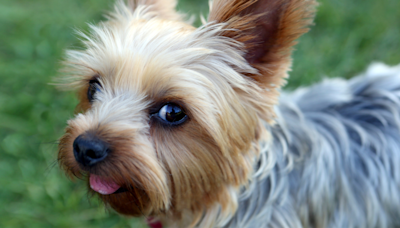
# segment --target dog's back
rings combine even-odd
[[[257,178],[242,195],[238,212],[230,224],[231,227],[260,227],[259,224],[268,224],[267,227],[316,227],[393,227],[400,224],[400,213],[398,209],[400,204],[400,166],[400,129],[400,66],[390,68],[382,64],[373,64],[365,74],[347,81],[342,79],[328,79],[309,88],[300,89],[292,93],[283,95],[278,108],[278,124],[270,129],[273,135],[272,146],[266,147],[259,163]],[[272,168],[272,173],[267,177],[261,176]]]

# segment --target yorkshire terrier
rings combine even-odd
[[[150,217],[149,225],[156,227],[227,227],[245,228],[275,227],[356,228],[375,227],[400,227],[400,67],[388,67],[382,64],[372,65],[364,75],[349,80],[331,79],[311,87],[284,94],[278,98],[291,66],[291,53],[297,38],[307,31],[313,20],[316,4],[315,0],[216,0],[211,3],[208,19],[198,29],[187,23],[175,10],[176,0],[130,0],[126,3],[120,0],[106,22],[91,27],[90,35],[81,33],[85,49],[68,51],[65,63],[69,76],[65,85],[77,90],[80,101],[76,116],[68,122],[65,135],[60,140],[58,158],[61,166],[69,176],[85,179],[90,193],[96,195],[108,206],[123,215]]]

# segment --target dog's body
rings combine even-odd
[[[393,227],[400,225],[400,169],[399,136],[400,88],[399,69],[376,66],[365,75],[346,82],[342,80],[329,80],[314,87],[283,95],[278,107],[278,96],[291,64],[290,54],[295,41],[312,22],[315,4],[314,0],[214,0],[208,22],[197,29],[183,22],[180,15],[174,12],[175,0],[130,0],[126,6],[121,0],[107,22],[92,27],[91,37],[84,34],[86,50],[68,52],[67,69],[72,75],[68,84],[79,90],[80,103],[76,117],[68,122],[68,127],[60,142],[59,159],[61,167],[71,176],[86,178],[91,191],[119,213],[134,216],[152,216],[166,227]]]
[[[398,227],[400,223],[400,196],[399,192],[400,174],[400,139],[400,66],[391,68],[381,64],[375,64],[370,66],[366,74],[347,81],[342,79],[328,79],[321,83],[308,88],[300,89],[290,94],[283,94],[277,111],[278,115],[277,124],[272,127],[266,126],[272,132],[273,138],[270,145],[264,144],[264,154],[256,169],[255,181],[242,193],[238,211],[227,227],[380,227]]]

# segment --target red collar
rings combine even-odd
[[[146,219],[146,221],[149,227],[152,228],[163,228],[162,223],[159,221],[151,217],[150,217]]]

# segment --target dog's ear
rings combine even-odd
[[[150,10],[157,13],[158,16],[165,19],[170,20],[180,20],[182,19],[182,15],[178,14],[175,9],[175,8],[177,4],[177,0],[128,0],[128,6],[133,9],[136,9],[138,5],[143,5],[150,6]]]
[[[315,0],[216,0],[212,3],[208,20],[210,22],[225,23],[226,27],[222,35],[232,38],[244,44],[245,58],[253,67],[259,70],[260,75],[249,75],[255,80],[264,88],[279,87],[283,85],[287,76],[287,72],[291,66],[291,52],[293,47],[296,43],[296,39],[309,30],[308,26],[312,23],[315,12],[315,8],[316,4]]]

